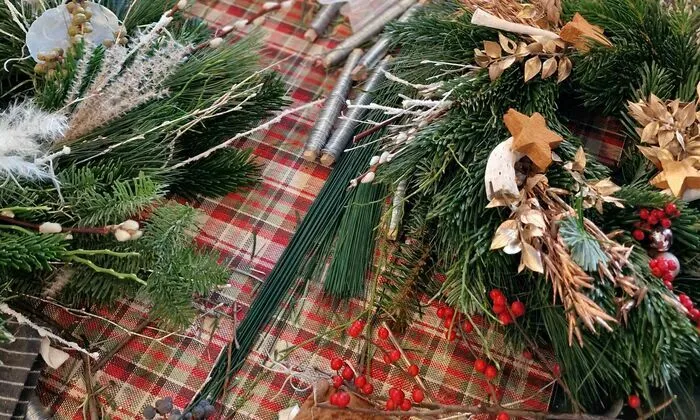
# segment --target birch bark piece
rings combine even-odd
[[[313,42],[326,31],[331,22],[335,19],[344,3],[334,3],[323,6],[318,12],[304,36],[307,41]]]
[[[490,201],[496,192],[506,192],[517,196],[519,192],[515,170],[515,163],[519,161],[525,155],[512,151],[513,138],[512,136],[495,147],[490,154],[487,163],[485,173],[485,186],[487,197]]]

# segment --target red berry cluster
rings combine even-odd
[[[685,294],[681,293],[679,296],[679,300],[682,305],[688,310],[688,315],[691,320],[697,324],[697,328],[700,329],[700,309],[696,308],[690,297]]]
[[[458,336],[459,331],[455,327],[461,323],[464,333],[468,334],[472,332],[474,328],[474,324],[481,321],[480,317],[476,316],[471,317],[471,318],[460,313],[456,313],[454,308],[447,306],[440,306],[437,310],[437,316],[443,320],[443,324],[446,329],[446,338],[450,341],[454,341]]]
[[[670,290],[674,289],[673,288],[672,283],[674,279],[674,271],[678,269],[676,262],[670,259],[660,257],[649,260],[649,267],[651,271],[652,275],[663,280],[664,285]]]
[[[484,374],[489,381],[495,379],[498,374],[498,370],[494,365],[490,365],[483,359],[477,359],[474,364],[474,367],[477,372]]]
[[[644,240],[647,232],[651,231],[655,226],[661,226],[664,228],[670,228],[672,224],[671,219],[680,216],[680,212],[674,203],[668,203],[663,210],[659,209],[648,209],[644,208],[639,211],[640,222],[636,222],[635,225],[636,229],[632,233],[633,237],[638,241]]]
[[[500,322],[504,325],[510,325],[513,321],[513,316],[517,318],[523,316],[525,313],[525,305],[520,301],[513,301],[510,305],[501,290],[497,289],[494,289],[490,291],[489,295],[493,303],[492,311],[497,315]],[[510,306],[510,313],[508,310],[507,306]]]
[[[340,391],[335,393],[330,396],[330,404],[342,408],[347,407],[349,404],[351,399],[350,395],[346,392]]]
[[[374,390],[373,385],[367,381],[367,379],[364,375],[360,375],[355,378],[355,374],[351,367],[342,359],[336,357],[331,360],[330,365],[333,370],[338,374],[332,377],[333,386],[337,389],[344,385],[346,381],[352,381],[354,377],[354,384],[360,392],[366,395],[372,394]]]
[[[348,329],[348,333],[351,337],[355,338],[359,337],[362,333],[366,325],[364,321],[360,320],[355,320]]]
[[[409,398],[406,398],[404,391],[393,386],[389,391],[389,398],[386,402],[385,407],[387,411],[391,411],[399,409],[403,411],[409,411],[413,406],[413,404]],[[417,387],[413,389],[411,396],[414,403],[421,403],[425,397],[424,393],[421,389]]]

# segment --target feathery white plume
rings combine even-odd
[[[67,128],[67,119],[64,115],[42,111],[30,101],[16,103],[0,114],[0,176],[30,178],[41,178],[50,177],[48,170],[48,163],[44,158],[55,140],[64,133]]]

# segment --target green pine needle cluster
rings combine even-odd
[[[258,170],[250,151],[224,147],[201,158],[192,159],[238,134],[246,132],[286,104],[283,82],[271,71],[262,71],[259,52],[263,45],[260,32],[212,49],[205,44],[214,35],[206,23],[177,11],[167,29],[139,49],[133,48],[176,0],[110,0],[103,3],[121,19],[129,40],[127,59],[117,62],[112,48],[79,42],[67,50],[55,73],[34,74],[34,60],[8,61],[8,71],[0,71],[0,107],[29,98],[44,111],[67,115],[69,128],[75,128],[77,111],[83,102],[107,96],[91,110],[91,118],[109,114],[107,120],[67,140],[59,138],[48,153],[59,152],[51,167],[56,180],[12,178],[4,179],[0,195],[0,207],[5,218],[0,224],[0,295],[51,293],[64,304],[83,306],[109,304],[121,298],[136,298],[149,302],[153,316],[169,327],[184,328],[196,313],[192,297],[206,294],[213,287],[227,282],[229,271],[216,253],[198,250],[192,239],[198,233],[196,209],[168,201],[174,195],[195,200],[221,196],[253,185],[258,179]],[[19,0],[9,0],[0,5],[0,50],[5,58],[22,57],[25,33],[13,19],[14,12],[29,24],[46,9],[60,4],[52,0],[32,4]],[[105,92],[122,84],[145,85],[151,74],[130,69],[160,65],[165,76],[158,87],[160,92],[130,108]],[[120,243],[114,232],[129,218],[139,221],[140,238]],[[40,234],[37,227],[46,222],[62,225],[63,233]],[[164,51],[185,51],[180,60],[170,60]],[[105,82],[97,96],[90,90]],[[110,105],[125,107],[108,114]],[[109,79],[98,79],[109,70],[113,71]]]

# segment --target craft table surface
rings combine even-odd
[[[270,272],[329,174],[329,168],[306,162],[301,157],[304,143],[320,110],[316,108],[286,118],[270,129],[241,141],[233,147],[251,148],[262,167],[262,180],[254,189],[199,203],[203,232],[197,239],[201,245],[217,250],[236,272],[230,280],[230,287],[211,298],[225,304],[220,308],[233,316],[244,317],[255,294],[257,284]],[[140,419],[142,408],[160,398],[171,396],[177,409],[184,407],[201,387],[225,344],[230,341],[233,327],[230,318],[222,318],[212,335],[212,319],[198,319],[187,331],[159,340],[164,334],[151,325],[139,336],[135,336],[96,376],[97,384],[105,387],[99,397],[101,404],[112,405],[111,419]],[[292,318],[275,322],[262,337],[220,405],[218,418],[275,419],[281,409],[303,401],[310,393],[297,391],[286,380],[286,375],[267,370],[260,365],[273,351],[304,342],[358,312],[359,301],[337,309],[320,296],[320,289],[312,284],[305,300],[299,302]],[[340,23],[329,35],[310,44],[302,37],[312,16],[311,3],[297,0],[291,9],[269,15],[261,26],[266,43],[261,59],[266,63],[277,63],[274,68],[283,75],[294,107],[326,94],[332,89],[337,73],[314,65],[315,60],[350,33],[348,26]],[[433,309],[424,318],[416,321],[402,338],[403,346],[418,350],[412,355],[430,392],[447,404],[472,404],[488,396],[484,376],[473,371],[473,357],[462,343],[452,343],[444,338],[444,330]],[[547,409],[551,392],[551,377],[534,362],[501,354],[500,333],[492,332],[491,356],[503,366],[493,384],[504,393],[502,404],[537,410]],[[48,371],[39,387],[42,401],[56,412],[56,419],[82,419],[82,405],[86,398],[80,365],[69,360],[57,371]],[[291,355],[287,362],[329,371],[329,359],[336,356],[354,360],[355,342],[344,340],[305,344]],[[92,342],[102,341],[102,354],[126,334],[113,323],[103,320],[73,318],[56,309],[52,316],[78,338],[82,333]],[[192,12],[217,26],[227,25],[242,17],[249,17],[261,9],[264,0],[225,0],[195,4]],[[611,162],[619,156],[623,139],[612,130],[582,126],[578,133],[586,138],[588,150]],[[376,395],[386,395],[390,386],[400,386],[409,391],[414,386],[396,368],[385,365],[379,354],[373,364],[372,380]],[[124,303],[113,308],[99,310],[99,315],[132,330],[149,309],[134,303]],[[241,310],[236,316],[232,313],[234,300]]]

